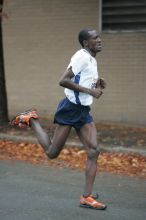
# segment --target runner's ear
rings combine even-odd
[[[84,40],[83,43],[84,47],[87,47],[88,45],[88,40]]]

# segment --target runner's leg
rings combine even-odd
[[[33,129],[36,134],[38,140],[40,144],[43,148],[45,152],[50,159],[53,159],[57,157],[62,149],[70,132],[71,128],[71,126],[65,125],[57,125],[54,133],[53,140],[52,142],[48,135],[44,130],[40,124],[39,120],[31,118],[30,121],[30,125],[32,129]]]
[[[77,133],[82,143],[86,146],[87,150],[87,158],[85,176],[86,177],[85,184],[84,194],[82,194],[86,197],[92,194],[93,187],[95,179],[97,168],[97,161],[99,154],[99,150],[97,140],[97,133],[96,128],[94,122],[90,122],[92,123],[85,124],[80,130],[77,130]]]

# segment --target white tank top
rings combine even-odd
[[[74,76],[71,80],[77,84],[87,88],[95,88],[98,78],[97,62],[95,58],[91,56],[89,52],[88,51],[84,49],[81,49],[75,53],[72,57],[69,66],[68,64],[68,68],[72,67],[72,70],[74,74]],[[71,90],[67,88],[66,87],[64,91],[66,96],[71,102],[72,102],[76,104],[80,104],[85,106],[90,105],[93,103],[93,98],[91,95],[84,93],[76,91]]]

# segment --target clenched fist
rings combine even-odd
[[[96,89],[90,89],[90,96],[91,94],[94,98],[98,99],[103,93],[102,89],[98,88],[94,88]]]
[[[106,83],[104,79],[105,78],[99,78],[96,84],[96,88],[98,88],[105,89],[106,87]]]

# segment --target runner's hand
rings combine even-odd
[[[96,89],[91,89],[90,91],[90,95],[97,99],[103,94],[103,93],[102,89],[98,88],[94,88]]]
[[[104,79],[105,78],[99,78],[97,82],[96,87],[97,88],[105,89],[106,87],[106,83]]]

